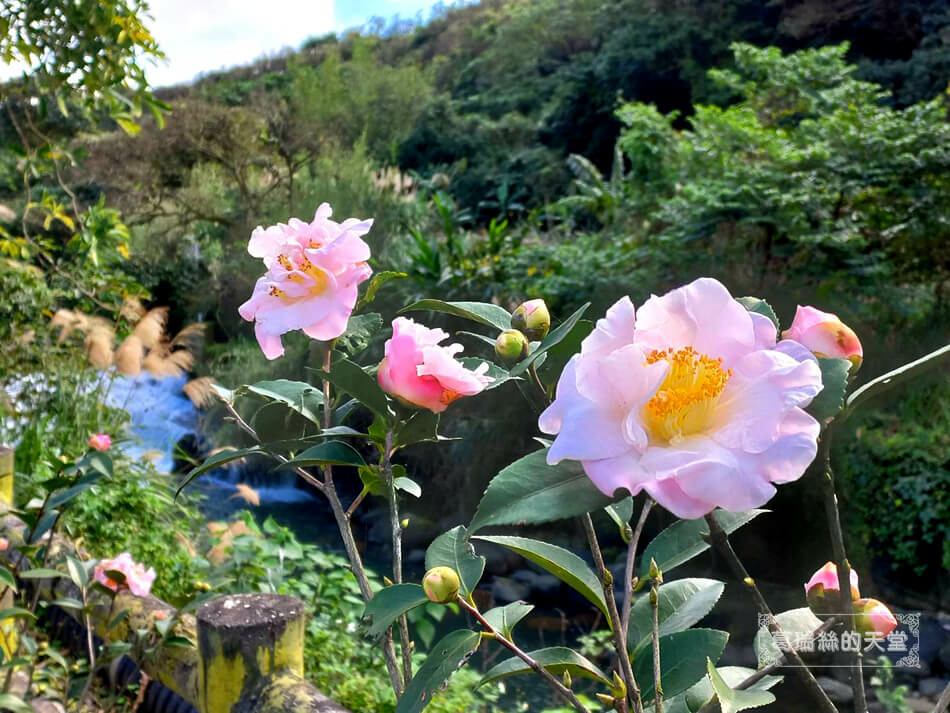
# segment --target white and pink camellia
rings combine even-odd
[[[275,359],[284,353],[280,335],[298,328],[314,340],[329,341],[343,334],[357,300],[358,286],[373,273],[366,261],[370,258],[370,248],[362,238],[371,228],[373,220],[348,219],[340,223],[331,220],[332,208],[324,202],[317,210],[314,220],[309,224],[293,217],[288,223],[253,230],[247,250],[252,256],[262,258],[268,272],[257,281],[251,298],[239,307],[239,313],[244,319],[255,322],[255,334],[266,358]]]
[[[783,332],[783,337],[799,342],[815,354],[822,357],[849,359],[857,368],[861,364],[863,357],[863,348],[855,332],[832,313],[827,313],[810,306],[799,305],[790,328]]]
[[[557,436],[546,458],[553,465],[564,459],[578,460],[597,487],[609,496],[622,488],[634,495],[645,489],[656,501],[680,518],[699,518],[717,507],[738,512],[763,505],[775,494],[774,484],[798,480],[816,455],[819,423],[802,410],[823,387],[816,357],[795,341],[776,342],[776,328],[769,318],[746,310],[718,281],[704,277],[660,297],[653,296],[637,311],[626,296],[612,306],[562,372],[554,403],[539,417],[540,430]]]
[[[393,335],[385,344],[384,350],[385,356],[379,366],[378,379],[381,389],[411,405],[425,408],[437,413],[444,411],[453,401],[463,396],[470,396],[481,392],[492,379],[484,374],[488,369],[488,364],[484,363],[474,371],[468,369],[453,357],[464,349],[461,344],[439,345],[450,335],[441,329],[430,329],[407,318],[399,317],[392,322]]]
[[[156,577],[155,568],[146,568],[141,564],[135,562],[130,553],[124,552],[114,558],[102,560],[95,566],[94,573],[95,579],[106,587],[116,592],[122,589],[127,589],[137,596],[147,596]],[[113,571],[123,573],[126,582],[120,583],[110,578],[108,573]]]
[[[805,589],[806,595],[818,591],[824,594],[834,593],[836,596],[839,592],[839,580],[837,568],[834,563],[829,561],[823,567],[816,571],[805,585]],[[860,597],[858,585],[859,581],[857,572],[851,567],[849,576],[852,599],[857,599]]]
[[[108,434],[102,433],[91,435],[88,442],[89,446],[95,450],[102,451],[110,450],[111,444],[111,438]]]

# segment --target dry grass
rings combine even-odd
[[[145,351],[141,339],[134,334],[132,334],[125,339],[119,347],[115,354],[115,363],[119,372],[127,376],[138,376],[142,370]]]
[[[123,301],[120,310],[120,316],[125,319],[134,324],[140,321],[147,311],[139,299],[134,297],[126,297]]]
[[[196,408],[203,409],[208,408],[216,403],[217,395],[212,386],[216,383],[215,378],[208,376],[193,379],[184,385],[183,390],[186,395],[192,402]]]
[[[165,336],[165,327],[167,322],[169,307],[158,307],[150,310],[140,319],[133,333],[141,342],[146,349],[151,350],[159,346],[162,342]]]
[[[99,369],[105,369],[112,365],[114,356],[113,352],[115,335],[111,328],[95,326],[89,330],[85,340],[84,345],[88,359],[91,365]]]

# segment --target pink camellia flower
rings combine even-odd
[[[407,318],[397,317],[393,322],[393,336],[384,344],[385,355],[379,367],[378,380],[383,390],[409,404],[428,409],[437,413],[444,411],[453,401],[463,396],[470,396],[481,392],[492,379],[484,374],[488,369],[488,364],[484,363],[475,370],[469,370],[453,357],[464,349],[461,344],[438,345],[450,336],[442,329],[430,329]]]
[[[870,598],[854,601],[853,609],[855,616],[855,627],[861,634],[868,634],[874,632],[881,637],[885,637],[897,627],[898,623],[892,612],[880,601]]]
[[[314,220],[309,224],[295,218],[284,224],[253,230],[247,250],[252,256],[262,258],[268,272],[257,281],[251,298],[238,308],[243,319],[255,322],[255,334],[267,359],[275,359],[284,353],[280,335],[299,328],[312,338],[327,342],[343,334],[357,299],[359,285],[373,273],[366,262],[370,256],[369,246],[361,239],[372,227],[373,220],[346,219],[341,224],[329,219],[333,209],[326,202],[317,209]]]
[[[819,424],[802,410],[823,387],[816,357],[795,341],[776,342],[776,330],[772,320],[743,308],[716,279],[702,278],[659,297],[654,295],[636,312],[628,296],[613,305],[562,372],[553,404],[539,417],[540,430],[557,436],[546,457],[552,465],[564,459],[578,460],[597,487],[609,496],[622,487],[634,495],[645,489],[656,501],[681,518],[699,518],[718,506],[735,512],[761,506],[775,494],[774,484],[797,480],[816,455]]]
[[[813,307],[798,305],[792,326],[783,332],[783,337],[800,343],[818,356],[823,357],[849,359],[857,368],[861,364],[863,357],[863,348],[855,332],[841,321],[836,315],[821,311]]]
[[[106,587],[114,591],[120,591],[120,589],[127,589],[137,596],[147,596],[156,577],[154,568],[145,569],[144,565],[135,562],[130,553],[124,552],[114,558],[100,561],[94,569],[94,578]],[[107,573],[111,571],[121,572],[125,577],[125,583],[117,582],[109,577]]]
[[[99,451],[107,451],[111,446],[111,439],[109,435],[104,433],[96,434],[90,436],[88,443],[90,447]]]
[[[835,564],[829,561],[812,575],[808,582],[804,586],[809,607],[817,614],[824,615],[838,612],[841,608],[840,606],[838,569]],[[850,572],[850,585],[852,600],[856,600],[860,597],[857,572],[852,568]]]
[[[0,537],[0,551],[5,551],[9,548],[10,544],[8,539],[4,537]]]

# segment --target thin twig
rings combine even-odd
[[[654,503],[653,499],[648,497],[645,502],[636,526],[629,538],[627,557],[625,567],[625,581],[623,607],[621,611],[622,617],[622,631],[625,642],[629,631],[629,624],[633,593],[633,574],[639,540],[649,513]],[[629,533],[629,524],[626,529]]]
[[[710,530],[710,539],[718,551],[723,555],[737,579],[745,585],[758,609],[767,618],[769,631],[776,634],[783,633],[771,610],[760,591],[755,581],[749,574],[733,549],[725,533],[711,512],[705,518]],[[811,691],[819,705],[819,709],[825,713],[837,713],[837,709],[817,682],[796,651],[792,649],[787,653],[796,668],[794,670],[804,685]]]
[[[391,457],[393,446],[393,432],[391,428],[386,435],[383,456],[383,473],[389,492],[390,518],[393,570],[393,580],[395,584],[403,583],[402,560],[402,527],[399,517],[397,495],[391,461]],[[412,649],[406,614],[402,614],[398,619],[404,679],[407,684],[412,679]]]
[[[659,632],[658,607],[658,587],[660,580],[659,573],[658,575],[651,578],[650,591],[650,600],[652,612],[652,643],[654,678],[654,705],[655,713],[662,713],[663,709],[662,701],[663,697],[662,689]]]
[[[832,544],[832,549],[837,569],[841,612],[852,631],[856,630],[853,612],[850,579],[851,568],[847,556],[841,524],[831,460],[832,426],[828,425],[820,439],[820,458],[824,467],[822,479],[826,517]],[[851,682],[854,695],[854,708],[856,713],[866,713],[867,705],[862,666],[862,654],[858,646],[851,663]]]
[[[573,692],[529,655],[522,650],[510,639],[497,631],[482,615],[477,608],[467,602],[462,596],[457,597],[457,603],[474,617],[497,642],[506,648],[527,664],[530,668],[543,678],[559,695],[567,701],[580,713],[590,713]]]
[[[602,584],[621,672],[621,675],[633,702],[634,713],[642,713],[643,707],[639,688],[633,674],[627,644],[622,629],[622,622],[618,612],[614,592],[612,575],[606,566],[600,549],[596,534],[590,514],[586,513],[581,518],[595,564]]]
[[[933,713],[946,713],[950,707],[950,683],[944,689],[934,709]]]
[[[348,519],[352,518],[352,517],[356,510],[363,501],[369,492],[365,487],[360,493],[354,500],[346,511],[345,515]]]

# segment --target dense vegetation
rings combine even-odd
[[[59,307],[76,308],[110,318],[120,337],[132,328],[118,308],[130,296],[170,307],[173,327],[202,317],[213,323],[215,340],[196,369],[226,384],[280,376],[303,378],[313,363],[306,339],[288,336],[288,358],[266,364],[235,309],[250,293],[259,268],[244,251],[252,227],[310,215],[325,200],[339,216],[373,217],[374,268],[404,271],[410,278],[388,284],[378,304],[385,317],[412,294],[492,301],[511,307],[528,297],[543,296],[558,315],[590,300],[597,315],[624,293],[636,301],[701,274],[719,277],[737,294],[762,294],[784,313],[818,298],[854,327],[866,345],[865,379],[944,342],[950,320],[950,134],[946,88],[950,4],[719,1],[657,4],[646,0],[485,0],[440,11],[426,24],[380,23],[346,35],[314,38],[298,50],[157,92],[111,93],[116,77],[90,84],[82,102],[55,68],[6,85],[0,122],[0,290],[0,364],[8,381],[42,366],[65,383],[87,367],[49,335],[48,316]],[[849,423],[860,449],[839,438],[839,465],[848,482],[844,507],[868,558],[884,563],[882,575],[920,574],[923,591],[937,591],[949,568],[945,390],[942,380]],[[104,513],[148,512],[152,521],[196,522],[194,503],[174,504],[161,477],[120,463],[121,482],[104,497],[78,502],[67,524],[106,554],[128,548],[168,574],[156,591],[179,602],[195,594],[194,583],[218,577],[236,589],[271,586],[269,542],[291,536],[272,522],[240,541],[229,572],[193,556],[183,544],[110,523]],[[287,562],[277,589],[334,603],[312,625],[312,648],[353,647],[328,659],[352,662],[352,669],[312,657],[318,685],[354,710],[383,710],[390,693],[380,681],[378,650],[338,634],[356,614],[351,581],[317,584],[321,558],[309,548]],[[4,437],[22,439],[18,466],[43,481],[61,458],[78,458],[89,431],[120,430],[121,417],[84,404],[74,385],[37,399],[21,422],[6,421]],[[426,493],[436,503],[448,491],[468,515],[488,478],[531,433],[494,434],[494,449],[475,448],[477,438],[438,452],[419,449],[415,471],[443,475]],[[471,433],[492,434],[500,412],[517,407],[494,393],[454,422]],[[151,38],[131,26],[125,39],[136,53],[155,53]],[[239,436],[221,428],[219,441],[233,444]],[[4,38],[0,51],[9,60],[12,44]]]

